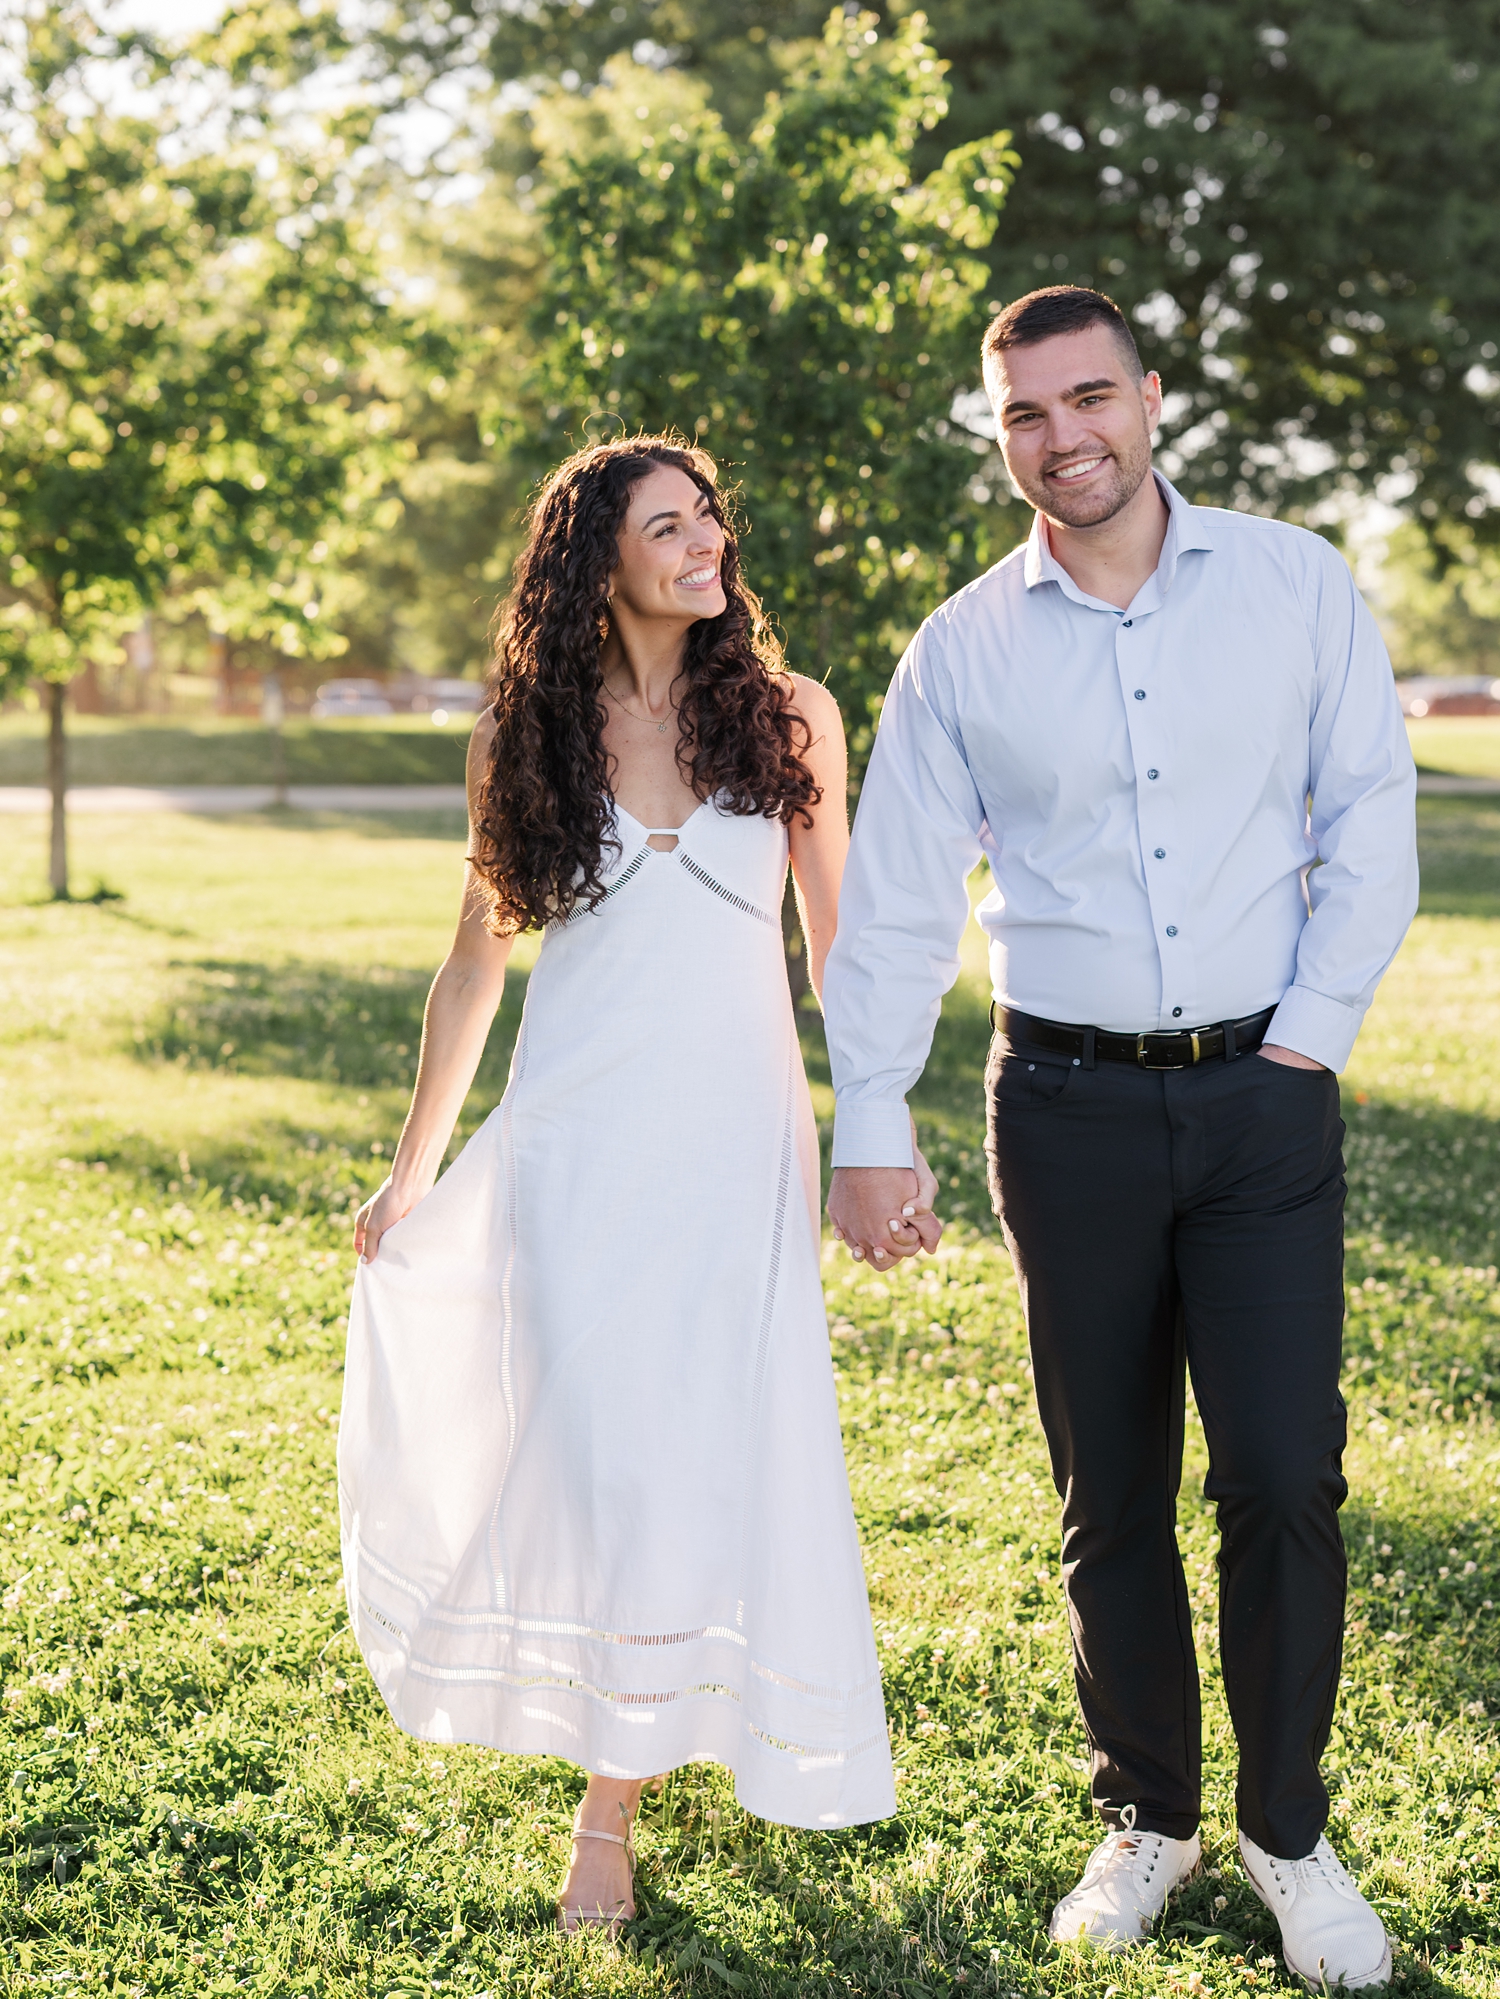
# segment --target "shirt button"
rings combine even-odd
[[[1138,701],[1143,701],[1146,697],[1145,690],[1139,689],[1134,691],[1134,698]]]
[[[1133,623],[1133,619],[1126,618],[1123,622],[1123,628],[1128,629],[1132,627]]]
[[[1147,771],[1147,778],[1151,780],[1156,780],[1159,774],[1156,768],[1152,768]]]
[[[1181,1016],[1182,1012],[1181,1006],[1172,1008],[1172,1017],[1176,1018]]]
[[[1165,858],[1166,850],[1158,848],[1154,850],[1154,857],[1160,859]]]
[[[1166,935],[1169,937],[1174,937],[1178,934],[1177,927],[1173,925],[1166,926]]]

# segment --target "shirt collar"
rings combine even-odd
[[[1190,550],[1212,551],[1217,545],[1206,510],[1190,505],[1160,472],[1153,470],[1153,476],[1169,511],[1169,523],[1155,574],[1160,595],[1164,596],[1171,585],[1179,556]],[[1029,590],[1046,581],[1056,582],[1070,594],[1077,594],[1071,579],[1053,556],[1043,514],[1035,513],[1023,563],[1024,582]]]

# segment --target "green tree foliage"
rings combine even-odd
[[[514,382],[522,361],[526,318],[538,284],[539,247],[535,217],[524,212],[496,177],[475,201],[424,209],[413,203],[391,202],[387,228],[400,239],[399,260],[429,291],[420,308],[408,306],[402,361],[386,372],[400,403],[401,458],[392,468],[387,493],[388,525],[365,541],[348,574],[358,597],[340,615],[352,656],[366,666],[451,675],[479,673],[488,664],[488,630],[519,542],[529,471],[500,445],[495,416],[496,384]]]
[[[1147,356],[1182,397],[1168,432],[1191,490],[1222,503],[1280,508],[1394,473],[1422,518],[1487,518],[1486,501],[1469,468],[1500,456],[1500,383],[1486,369],[1500,341],[1500,5],[1494,0],[1412,6],[1405,0],[1090,0],[1040,10],[1019,0],[948,0],[938,15],[938,40],[955,65],[953,123],[960,134],[1002,119],[1015,125],[1025,161],[994,260],[996,288],[1008,295],[1054,278],[1102,285],[1136,310]]]
[[[151,119],[112,115],[88,95],[94,64],[115,47],[82,9],[49,5],[28,20],[24,95],[14,108],[4,202],[15,335],[0,342],[13,356],[0,421],[0,690],[36,678],[53,684],[54,891],[67,893],[62,826],[62,685],[170,592],[225,632],[268,637],[284,652],[336,652],[344,644],[328,614],[336,559],[352,542],[377,476],[384,409],[369,373],[385,314],[374,298],[367,259],[340,193],[338,148],[321,157],[244,157],[234,145],[198,146],[165,106]]]
[[[1479,540],[1468,522],[1440,524],[1434,535],[1426,535],[1409,523],[1392,535],[1380,576],[1379,606],[1398,674],[1500,675],[1500,549]]]
[[[523,387],[525,447],[546,464],[594,428],[678,427],[717,452],[740,483],[748,524],[747,573],[785,629],[797,668],[830,679],[855,718],[885,688],[893,648],[937,599],[992,558],[984,510],[973,500],[974,441],[949,424],[954,379],[969,369],[987,310],[984,248],[993,232],[1013,163],[1002,134],[954,150],[922,181],[912,179],[912,152],[946,107],[942,66],[921,38],[919,20],[880,36],[871,17],[834,14],[821,41],[808,44],[746,138],[735,138],[691,83],[620,62],[586,101],[555,93],[534,115],[546,194],[542,226],[545,277],[535,317],[536,356]]]
[[[953,102],[927,153],[1002,127],[1014,133],[1023,164],[990,256],[995,297],[1062,280],[1101,285],[1139,316],[1144,350],[1175,392],[1164,436],[1191,491],[1221,503],[1287,510],[1390,474],[1421,520],[1472,519],[1484,538],[1500,531],[1469,469],[1500,458],[1500,385],[1493,370],[1500,317],[1500,0],[1062,0],[929,0],[930,38],[952,64]],[[494,0],[391,0],[381,14],[385,60],[429,71],[450,62],[484,60],[500,80],[571,72],[587,85],[616,51],[649,41],[657,59],[705,80],[732,129],[743,133],[776,39],[808,32],[806,0],[729,0],[707,12],[676,0],[623,0],[610,7],[546,0],[518,9]]]

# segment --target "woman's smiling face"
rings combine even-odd
[[[705,495],[689,476],[675,466],[661,465],[649,472],[632,490],[629,505],[618,535],[619,562],[610,580],[614,605],[640,620],[669,619],[683,624],[721,615],[728,605],[719,573],[726,536]]]

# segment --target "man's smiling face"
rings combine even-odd
[[[1161,414],[1161,387],[1155,372],[1139,378],[1108,326],[1098,322],[1079,331],[1009,348],[985,358],[985,383],[996,413],[1001,450],[1015,486],[1035,508],[1064,527],[1089,528],[1112,519],[1134,496],[1151,470],[1151,436]]]

